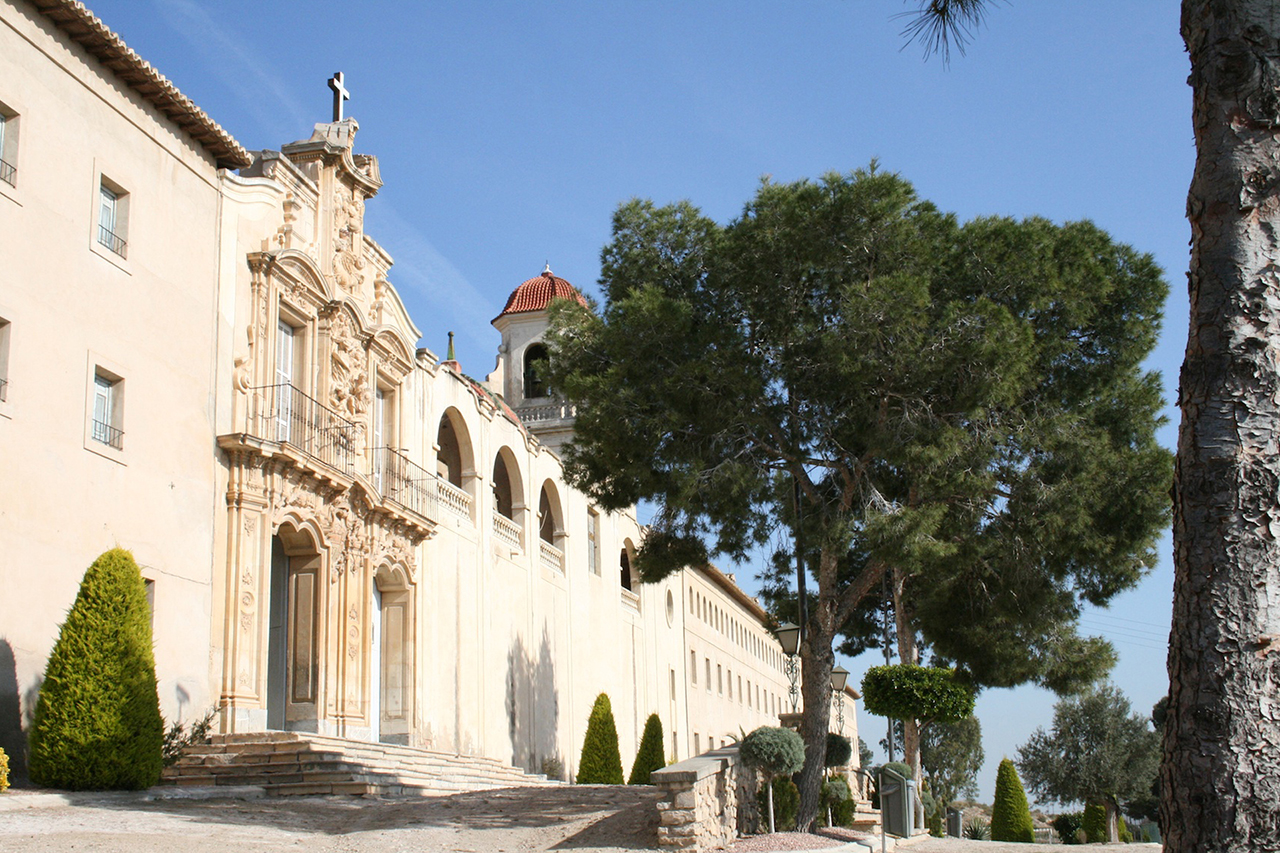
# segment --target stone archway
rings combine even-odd
[[[313,532],[286,522],[281,525],[271,540],[267,641],[266,728],[276,730],[316,731],[318,727],[320,700],[321,615],[324,611],[321,600],[324,587],[320,550]]]
[[[369,684],[369,721],[372,740],[389,743],[409,744],[413,717],[414,673],[413,649],[414,621],[412,584],[402,567],[385,563],[374,575],[371,593],[371,614]]]

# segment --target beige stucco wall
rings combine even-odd
[[[659,583],[622,589],[618,555],[644,538],[633,512],[599,513],[597,572],[589,568],[587,497],[566,484],[552,433],[535,438],[495,397],[425,350],[412,351],[419,335],[391,281],[391,257],[363,232],[363,204],[379,186],[376,161],[353,154],[354,123],[320,126],[312,140],[269,153],[240,175],[219,171],[210,156],[23,3],[0,0],[0,103],[21,115],[18,186],[0,185],[0,233],[6,236],[6,276],[0,283],[0,317],[10,322],[7,401],[0,403],[0,468],[9,487],[0,496],[0,700],[28,713],[44,662],[85,567],[104,549],[131,547],[154,586],[157,666],[163,711],[171,718],[223,704],[222,731],[265,728],[271,536],[287,527],[315,547],[319,700],[304,728],[359,738],[374,736],[374,587],[402,591],[408,611],[401,657],[411,668],[395,738],[436,749],[491,756],[537,771],[549,757],[574,773],[591,707],[601,691],[611,697],[626,772],[650,712],[662,718],[668,756],[680,760],[710,747],[775,719],[787,692],[779,654],[760,613],[713,571],[688,570]],[[389,498],[378,482],[367,440],[346,472],[335,472],[267,436],[248,414],[272,380],[276,321],[282,310],[299,327],[298,386],[324,406],[355,405],[343,414],[369,428],[369,413],[349,396],[359,379],[392,395],[394,445],[425,472],[437,472],[437,430],[447,411],[464,438],[463,485],[471,505],[460,514],[442,502],[417,516]],[[87,426],[95,364],[124,379],[123,450],[93,442]],[[96,243],[97,192],[103,174],[129,192],[128,258],[116,257]],[[506,321],[496,380],[519,381],[523,349],[545,330],[545,314]],[[522,543],[513,549],[495,530],[492,471],[500,452],[509,464]],[[558,556],[542,559],[537,512],[544,485],[553,499]],[[702,667],[707,657],[733,688],[708,692]],[[349,346],[350,371],[338,379],[333,357],[339,344]],[[689,669],[690,649],[699,659],[696,685]]]
[[[0,503],[0,641],[13,652],[13,674],[0,662],[0,692],[18,690],[22,714],[29,714],[45,661],[85,569],[99,553],[118,545],[131,550],[154,585],[156,656],[162,710],[169,718],[207,709],[216,698],[208,679],[216,471],[213,319],[217,284],[217,169],[212,159],[28,5],[0,2],[0,102],[20,116],[17,187],[0,183],[0,228],[6,264],[0,284],[0,316],[11,322],[7,401],[0,405],[0,468],[5,486]],[[122,450],[94,441],[88,431],[95,365],[123,378]],[[96,241],[99,186],[104,175],[129,194],[127,259],[108,251]]]

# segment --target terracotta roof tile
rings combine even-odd
[[[538,276],[525,281],[512,292],[503,310],[498,316],[545,310],[551,302],[557,299],[572,299],[587,308],[587,301],[572,284],[547,270]]]

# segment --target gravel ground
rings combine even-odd
[[[429,851],[447,853],[517,853],[570,850],[586,853],[618,853],[656,849],[656,791],[622,786],[573,786],[569,787],[508,789],[411,800],[339,797],[145,801],[138,795],[72,795],[73,803],[58,802],[56,798],[15,791],[0,797],[0,849],[37,853],[88,851],[95,853],[219,853],[242,850],[269,853],[391,853]],[[1062,846],[925,838],[899,846],[898,853],[1067,853]],[[784,833],[742,839],[729,848],[729,853],[773,853],[777,851],[831,849],[857,836],[837,830],[836,837]],[[1076,853],[1112,853],[1116,848],[1085,844],[1069,848]],[[1159,853],[1159,844],[1124,846],[1126,852]],[[878,839],[858,838],[879,850]]]
[[[138,798],[100,798],[95,802],[18,809],[16,801],[0,812],[0,850],[20,850],[26,853],[73,850],[106,853],[225,853],[230,850],[305,853],[398,853],[402,851],[444,851],[448,853],[517,853],[569,849],[588,853],[656,848],[656,791],[622,787],[575,786],[571,787],[510,789],[413,800],[373,800],[346,797],[138,802]]]

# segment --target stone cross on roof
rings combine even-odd
[[[328,86],[333,92],[333,121],[338,122],[343,120],[343,103],[350,98],[349,91],[344,87],[343,72],[336,72],[333,77],[328,80]]]

